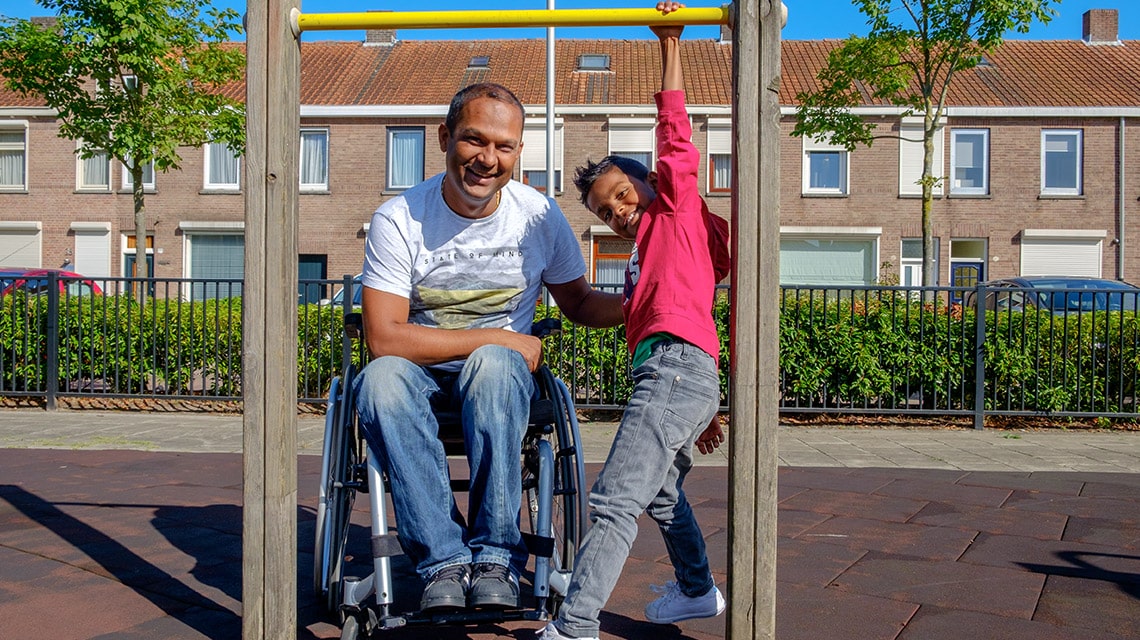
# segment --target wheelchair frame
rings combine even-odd
[[[326,416],[316,523],[314,555],[314,594],[324,609],[342,621],[342,640],[370,637],[376,631],[423,624],[481,624],[515,620],[547,620],[556,613],[569,584],[577,550],[584,532],[587,511],[584,466],[580,448],[579,426],[569,389],[543,365],[534,373],[539,391],[532,407],[522,447],[522,506],[527,516],[519,516],[525,544],[535,559],[532,583],[534,606],[503,610],[464,610],[435,613],[393,611],[394,595],[390,558],[403,554],[395,535],[388,530],[385,476],[364,440],[358,422],[352,383],[357,371],[352,361],[354,339],[361,337],[362,321],[359,312],[345,315],[344,360],[343,374],[331,382]],[[372,574],[362,578],[344,575],[351,515],[357,493],[367,493],[370,513]],[[441,437],[449,457],[465,453],[458,414],[437,413]],[[358,341],[363,356],[363,340]]]

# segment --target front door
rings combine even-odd
[[[975,287],[978,283],[984,279],[983,269],[984,264],[980,262],[962,261],[953,261],[951,264],[951,285],[954,287]],[[950,303],[962,303],[962,296],[963,292],[954,288],[950,293]]]

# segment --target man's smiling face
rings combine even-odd
[[[451,208],[461,215],[469,217],[481,217],[494,211],[498,192],[510,181],[521,151],[523,126],[522,115],[516,106],[493,98],[481,97],[471,101],[465,106],[453,132],[448,131],[446,125],[440,125],[439,136],[440,146],[445,155],[447,173],[444,183],[444,196]]]

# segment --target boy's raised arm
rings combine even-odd
[[[680,55],[679,39],[684,27],[680,26],[652,26],[651,29],[660,41],[662,61],[662,80],[661,91],[684,90],[684,85]],[[656,9],[666,15],[686,5],[673,1],[657,2]]]

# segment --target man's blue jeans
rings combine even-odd
[[[633,371],[634,387],[607,459],[589,497],[592,524],[578,552],[572,579],[556,625],[563,633],[576,637],[598,636],[600,612],[611,595],[627,559],[637,531],[636,519],[644,510],[660,527],[680,590],[690,598],[706,594],[714,585],[699,525],[681,487],[692,464],[692,444],[714,416],[719,404],[719,380],[715,359],[697,347],[682,341],[656,343],[649,358]]]
[[[521,496],[521,443],[526,430],[535,382],[521,354],[505,347],[486,345],[474,351],[457,374],[443,374],[395,356],[376,358],[355,379],[356,405],[365,438],[388,476],[396,516],[399,541],[421,577],[427,580],[442,568],[459,564],[486,562],[511,566],[518,575],[527,560],[518,525]],[[432,408],[460,410],[471,477],[467,526],[458,510],[450,487],[448,466]]]

